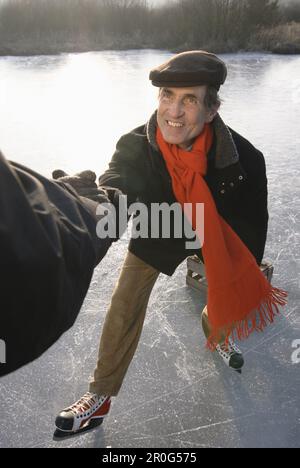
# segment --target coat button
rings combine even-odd
[[[241,174],[239,177],[239,180],[243,180],[244,178]]]
[[[234,183],[232,181],[230,184],[231,187],[234,187]]]
[[[220,194],[221,192],[221,194],[225,194],[225,190],[221,190]]]

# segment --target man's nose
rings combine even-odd
[[[178,100],[174,99],[172,103],[170,103],[168,110],[170,117],[177,118],[181,117],[184,113],[184,107],[181,101],[182,100]]]

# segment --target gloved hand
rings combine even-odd
[[[123,195],[122,191],[117,188],[106,186],[98,186],[99,190],[103,190],[106,193],[109,200],[115,207],[118,211],[119,205],[119,197]]]
[[[104,203],[109,201],[108,195],[105,189],[97,186],[96,182],[96,175],[93,171],[87,170],[74,175],[70,176],[62,170],[55,170],[52,174],[53,179],[60,183],[69,185],[76,191],[79,196],[84,197],[99,203]]]

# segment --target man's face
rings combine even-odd
[[[177,145],[183,149],[189,148],[195,139],[203,130],[205,123],[211,122],[217,113],[217,109],[213,111],[207,109],[203,102],[206,94],[207,86],[196,86],[198,87],[178,88],[161,88],[159,94],[159,103],[157,117],[158,125],[166,142]]]

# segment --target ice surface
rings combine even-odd
[[[300,131],[300,58],[251,54],[247,55],[229,55],[224,57],[229,65],[231,82],[224,88],[224,117],[232,127],[243,134],[265,153],[268,168],[270,223],[265,258],[272,260],[275,268],[273,284],[289,291],[289,304],[282,316],[262,334],[255,335],[241,345],[246,361],[242,376],[230,371],[213,355],[205,349],[205,341],[200,324],[200,314],[206,298],[185,285],[186,265],[182,264],[171,278],[161,275],[151,297],[141,341],[118,398],[113,399],[112,408],[102,427],[86,434],[59,442],[52,441],[56,413],[85,393],[95,362],[100,332],[113,289],[127,248],[127,243],[122,241],[114,245],[96,271],[81,313],[74,327],[37,361],[0,380],[0,447],[171,447],[300,447],[300,364],[292,363],[293,341],[300,340],[299,293],[300,279],[299,233]],[[36,156],[31,160],[22,160],[22,148],[12,141],[8,130],[4,137],[6,147],[14,148],[18,160],[34,166]],[[147,52],[143,72],[155,62],[159,63],[167,53]],[[133,53],[123,56],[116,54],[116,58],[133,63],[140,53]],[[43,162],[45,170],[54,168],[50,158]],[[0,59],[0,74],[7,70]],[[15,81],[21,80],[16,66]],[[26,146],[25,155],[30,152]],[[69,155],[69,165],[73,158]]]

